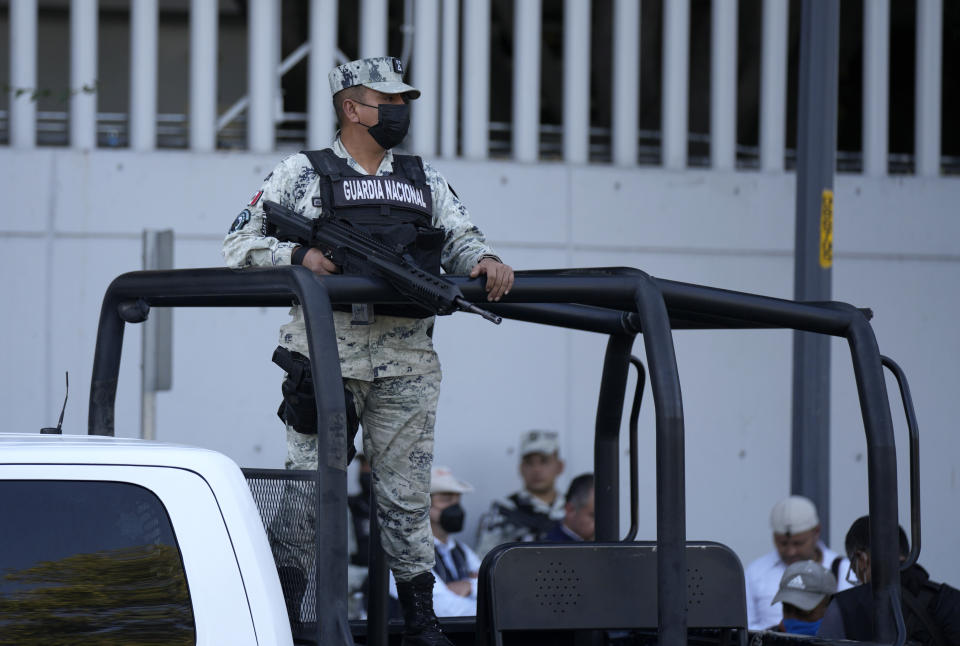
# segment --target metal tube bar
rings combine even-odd
[[[488,158],[489,138],[489,61],[490,39],[490,0],[472,0],[464,5],[464,25],[463,80],[462,121],[463,157],[480,160]]]
[[[190,149],[196,152],[210,152],[216,149],[216,118],[218,27],[218,4],[203,0],[191,0],[190,11]]]
[[[619,334],[610,336],[607,344],[600,387],[595,426],[594,452],[595,504],[595,532],[597,541],[619,541],[619,435],[632,346],[634,335]]]
[[[70,144],[74,149],[87,150],[96,148],[97,64],[98,17],[97,0],[74,0],[70,7],[70,59],[71,69],[70,128]]]
[[[131,149],[137,151],[150,151],[156,148],[156,134],[158,59],[158,0],[144,0],[131,4],[130,33],[130,91],[129,144]]]
[[[265,153],[273,151],[275,134],[274,113],[274,103],[276,88],[276,60],[279,54],[280,46],[278,29],[277,0],[251,0],[248,5],[248,88],[247,129],[248,149],[255,153]]]
[[[512,152],[515,160],[529,163],[536,162],[539,158],[540,88],[540,77],[541,19],[542,7],[541,0],[527,0],[514,3],[514,48]]]
[[[317,636],[318,644],[353,644],[347,616],[347,541],[346,514],[347,482],[346,475],[347,431],[341,375],[338,362],[323,361],[318,358],[336,356],[338,351],[331,304],[325,289],[314,287],[313,273],[308,270],[290,272],[291,287],[301,303],[307,335],[317,413],[317,502],[316,526],[318,550],[315,564]]]
[[[329,145],[335,131],[335,114],[332,108],[330,89],[327,80],[328,74],[336,64],[338,9],[337,0],[311,0],[309,11],[309,32],[310,52],[308,62],[308,94],[307,99],[308,119],[307,148],[313,150],[322,149]]]
[[[590,50],[591,4],[590,0],[565,0],[564,5],[563,31],[564,37],[563,126],[563,152],[564,160],[569,163],[586,164],[589,156],[589,137],[590,115],[589,110],[590,88]]]
[[[690,0],[671,0],[663,5],[664,20],[663,33],[663,63],[662,84],[663,88],[662,111],[662,162],[665,168],[673,170],[686,169],[687,160],[688,99]]]
[[[879,643],[892,643],[897,633],[897,620],[896,615],[900,614],[899,541],[896,449],[888,397],[876,337],[864,316],[853,316],[847,335],[864,421],[867,444],[871,558],[871,580],[874,610],[873,639]]]
[[[687,644],[687,567],[686,551],[684,426],[681,393],[673,341],[664,297],[655,281],[644,273],[637,276],[636,305],[644,330],[643,339],[649,367],[650,383],[654,401],[656,424],[657,506],[657,549],[658,631],[660,644],[679,646]]]
[[[761,94],[760,103],[760,160],[762,170],[768,172],[782,172],[784,168],[786,125],[787,64],[789,3],[782,0],[764,0],[762,14]]]
[[[361,0],[359,19],[360,24],[359,47],[361,58],[378,57],[388,55],[388,7],[387,0]]]
[[[38,17],[37,0],[11,0],[9,8],[10,70],[9,118],[10,122],[10,144],[13,149],[30,149],[36,147],[36,100],[33,95],[37,88],[37,27]]]
[[[640,65],[640,3],[635,0],[615,0],[613,11],[613,74],[612,155],[614,164],[621,166],[633,166],[637,165],[639,117],[640,85],[639,71]]]
[[[634,278],[621,274],[622,268],[612,268],[606,272],[599,270],[574,273],[568,270],[517,272],[517,281],[506,303],[487,303],[482,281],[461,276],[445,277],[459,287],[468,301],[484,305],[509,317],[547,323],[555,315],[561,318],[560,325],[604,333],[637,332],[641,328],[628,313],[636,308],[633,296]],[[660,289],[671,312],[680,312],[686,321],[712,323],[719,318],[721,324],[699,326],[722,328],[788,327],[843,337],[852,316],[861,314],[855,307],[843,303],[809,304],[650,277]],[[142,292],[136,296],[146,298],[151,306],[184,307],[286,306],[290,303],[289,296],[280,287],[273,290],[258,287],[259,282],[273,279],[251,276],[285,271],[277,268],[251,268],[240,270],[207,268],[176,270],[173,277],[166,272],[134,272],[123,276],[136,276]],[[404,298],[384,281],[372,278],[337,275],[315,279],[325,286],[333,302],[407,302]],[[176,295],[152,286],[171,279],[175,276],[178,283]]]
[[[711,105],[710,122],[711,144],[710,148],[712,168],[716,170],[733,170],[735,166],[737,80],[737,54],[738,0],[712,0]]]
[[[412,113],[412,147],[416,154],[432,157],[436,155],[439,95],[438,69],[439,53],[439,0],[417,0],[414,9],[414,26],[412,79],[415,85],[422,93],[421,97],[416,101]]]
[[[864,3],[863,90],[862,108],[863,112],[862,138],[863,142],[863,174],[869,176],[881,177],[887,175],[889,94],[889,58],[890,4],[889,0],[873,0]]]
[[[910,550],[905,561],[900,563],[899,570],[903,571],[916,563],[921,550],[921,511],[918,425],[908,382],[905,374],[901,367],[889,357],[881,356],[882,365],[892,372],[897,381],[906,418],[909,435],[909,444],[910,466],[909,464],[911,527]]]
[[[918,176],[937,177],[940,172],[941,97],[943,8],[942,0],[920,0],[917,5],[916,71],[915,110],[915,158],[916,172]]]

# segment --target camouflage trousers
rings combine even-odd
[[[372,467],[372,486],[377,498],[377,516],[380,528],[380,539],[390,568],[398,581],[405,581],[433,568],[435,552],[429,520],[429,488],[433,455],[435,416],[439,393],[441,374],[439,370],[428,374],[379,378],[372,381],[345,379],[343,384],[352,392],[363,431],[363,450]],[[270,532],[277,565],[293,565],[308,573],[312,569],[315,519],[314,506],[306,502],[307,490],[304,484],[289,483],[284,493],[283,507],[294,506],[307,512],[300,514],[279,513],[277,522],[296,523],[296,527],[271,527]],[[287,469],[317,469],[317,439],[315,435],[302,434],[287,426]]]

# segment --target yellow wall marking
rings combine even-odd
[[[833,222],[834,210],[833,191],[825,188],[822,193],[820,216],[820,229],[819,262],[821,268],[828,269],[832,267],[833,255]]]

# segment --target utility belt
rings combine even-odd
[[[309,358],[297,352],[278,346],[273,353],[272,361],[284,370],[287,375],[281,386],[283,398],[277,412],[279,418],[298,433],[315,435],[317,431],[317,410],[313,384],[312,372]],[[344,402],[346,414],[347,446],[347,465],[351,462],[356,453],[354,441],[359,428],[359,420],[353,395],[349,389],[344,388]]]

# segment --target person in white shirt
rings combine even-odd
[[[766,630],[778,625],[783,619],[781,604],[770,605],[778,592],[781,579],[788,565],[801,561],[814,561],[832,572],[839,584],[838,591],[851,587],[844,576],[849,567],[849,561],[827,547],[820,539],[821,528],[817,511],[811,500],[801,496],[789,496],[776,504],[771,511],[770,523],[773,533],[774,550],[750,563],[745,572],[745,578],[748,626],[751,630]]]
[[[470,484],[455,477],[448,467],[438,466],[432,469],[430,489],[431,501],[429,512],[430,524],[434,539],[435,555],[433,598],[434,611],[438,617],[457,616],[472,616],[476,615],[477,593],[477,578],[481,562],[475,552],[467,545],[451,536],[463,530],[465,513],[460,503],[462,494],[474,490]],[[396,598],[396,587],[391,575],[390,594]]]

